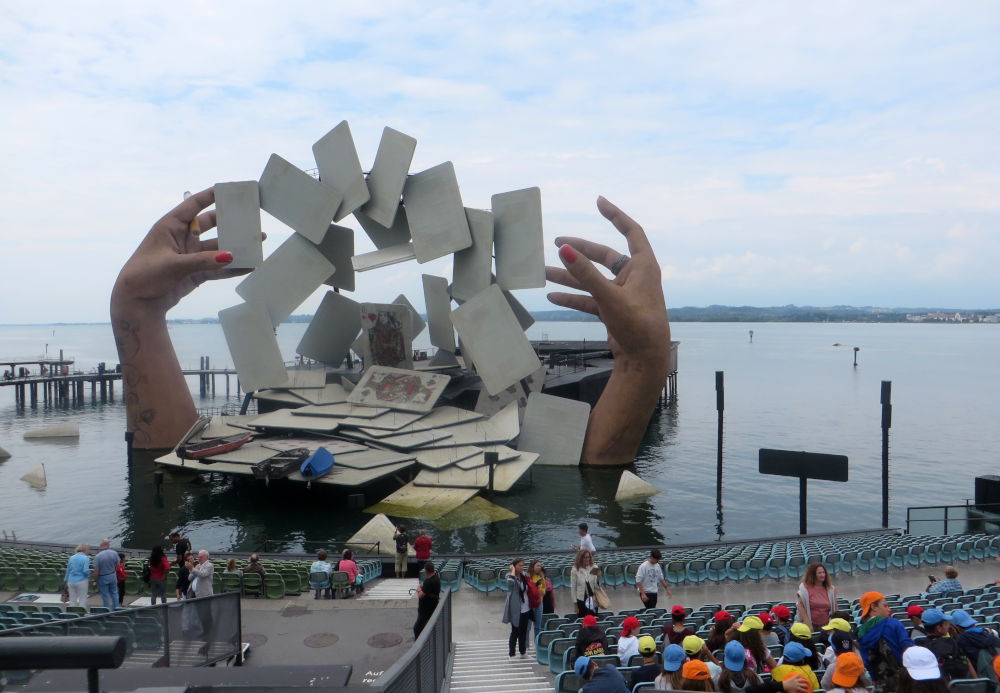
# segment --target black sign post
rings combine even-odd
[[[848,481],[848,458],[842,455],[838,455],[760,448],[759,453],[759,473],[795,477],[799,478],[800,497],[799,501],[800,523],[800,534],[807,535],[807,480],[811,479],[844,482]]]

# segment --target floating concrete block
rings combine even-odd
[[[454,168],[451,161],[439,165],[408,177],[403,192],[410,231],[418,263],[424,263],[472,246],[472,240]]]
[[[65,423],[46,427],[23,433],[23,439],[65,438],[80,438],[79,425],[75,423]]]
[[[557,466],[575,466],[579,464],[591,409],[590,404],[561,397],[534,392],[529,395],[524,419],[517,445],[519,450],[540,453],[538,464]]]
[[[361,212],[385,228],[392,228],[417,141],[413,138],[389,127],[385,127],[380,142],[375,159],[367,179],[367,184],[370,194],[370,200],[361,207]]]
[[[41,464],[33,468],[23,475],[20,479],[28,483],[33,487],[39,489],[44,489],[47,485],[47,479],[44,464]]]
[[[333,274],[334,268],[315,244],[297,234],[293,234],[265,260],[263,264],[236,286],[236,292],[249,303],[255,303],[265,307],[270,318],[272,327],[276,327],[290,315],[318,288]]]
[[[217,218],[217,232],[220,251],[230,251],[233,255],[233,261],[226,267],[234,269],[254,269],[263,262],[259,190],[258,181],[216,183],[214,187]]]
[[[537,370],[541,364],[510,307],[499,288],[494,284],[452,312],[452,320],[463,343],[463,352],[471,357],[489,394],[496,394]]]
[[[454,353],[456,346],[454,334],[454,328],[451,321],[450,310],[451,300],[448,291],[448,283],[445,278],[424,274],[422,278],[430,340],[432,345],[441,349]]]
[[[288,381],[288,376],[267,309],[263,305],[244,303],[219,311],[219,318],[232,358],[240,379],[241,386],[246,393],[269,387],[279,387]]]
[[[497,283],[504,289],[544,288],[546,282],[544,264],[541,200],[539,187],[525,189],[492,195],[492,207],[494,218],[494,237]]]
[[[492,272],[494,224],[492,212],[466,208],[465,212],[472,239],[472,245],[466,249],[456,252],[453,261],[453,281],[450,292],[455,299],[468,300],[489,286]]]
[[[620,501],[651,496],[660,493],[660,490],[651,484],[643,480],[632,472],[625,470],[622,474],[615,496],[615,501]]]
[[[7,451],[1,447],[0,448],[0,460],[10,459],[11,455],[8,451]]]
[[[458,508],[433,521],[433,525],[437,530],[448,531],[468,527],[492,524],[505,520],[516,519],[518,515],[479,496],[475,496]]]
[[[340,294],[330,291],[324,297],[298,345],[296,350],[299,354],[335,367],[339,366],[345,359],[351,344],[361,331],[360,318],[360,304]]]
[[[342,201],[333,218],[337,222],[369,201],[370,195],[361,167],[354,141],[347,120],[340,123],[311,147],[319,170],[320,181],[333,187],[340,194]]]
[[[461,489],[434,487],[418,487],[411,482],[391,494],[378,503],[366,509],[365,512],[376,513],[386,512],[396,517],[417,519],[434,520],[457,508],[477,494],[478,489]]]
[[[355,217],[377,249],[384,249],[408,244],[411,240],[405,207],[400,206],[391,227],[387,228],[379,224],[359,210],[355,212]]]
[[[353,256],[351,260],[355,272],[363,272],[396,264],[415,259],[416,255],[412,243],[398,246],[392,246],[367,253]]]
[[[373,545],[377,545],[378,554],[391,555],[395,553],[395,544],[393,537],[396,532],[396,527],[386,515],[379,513],[347,540],[346,544],[351,547],[362,549],[365,553],[375,550]],[[411,547],[408,552],[414,553]]]
[[[333,187],[322,183],[276,154],[272,154],[261,176],[259,186],[261,208],[314,243],[321,242],[341,202],[341,196]]]
[[[349,228],[331,225],[328,229],[323,239],[317,246],[319,250],[328,261],[334,266],[335,270],[323,283],[347,291],[355,291],[355,273],[351,259],[354,255],[354,231]]]

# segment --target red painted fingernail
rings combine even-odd
[[[228,251],[221,251],[215,255],[215,261],[220,264],[227,264],[233,261],[233,254]]]
[[[577,259],[577,253],[575,249],[567,244],[561,246],[559,250],[559,255],[565,264],[573,264]]]

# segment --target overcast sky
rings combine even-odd
[[[0,323],[107,320],[107,299],[118,270],[152,222],[190,191],[221,181],[256,179],[273,151],[303,168],[313,168],[311,144],[341,120],[349,120],[364,168],[370,166],[383,126],[390,125],[418,139],[412,171],[453,160],[467,207],[488,207],[491,193],[535,185],[541,186],[549,264],[557,262],[552,238],[570,233],[616,243],[615,234],[593,208],[599,193],[616,202],[646,226],[661,264],[668,305],[774,304],[988,307],[1000,305],[1000,4],[993,2],[654,2],[634,4],[586,1],[444,3],[380,2],[6,2],[0,18]],[[450,275],[450,261],[412,262],[359,276],[359,299],[379,302],[405,292],[422,308],[420,273]],[[176,307],[171,317],[204,317],[239,301],[232,280],[199,290]],[[291,232],[265,213],[266,255]],[[518,292],[528,308],[545,308],[544,290]],[[297,312],[312,312],[320,291]],[[358,252],[372,248],[360,233]]]

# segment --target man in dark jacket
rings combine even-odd
[[[414,638],[418,637],[437,607],[440,598],[441,586],[439,577],[436,573],[434,563],[428,560],[424,565],[425,577],[423,583],[417,587],[418,605],[418,618],[413,628]]]
[[[959,630],[958,644],[965,653],[971,664],[976,670],[979,676],[989,676],[992,666],[992,661],[995,655],[1000,653],[1000,639],[991,631],[986,630],[977,624],[968,613],[962,610],[956,610],[949,613],[953,623]]]
[[[622,675],[612,663],[601,666],[590,658],[585,656],[580,656],[575,661],[574,670],[584,683],[579,693],[630,693]]]
[[[863,622],[858,632],[861,652],[866,668],[872,676],[876,693],[896,691],[901,667],[903,651],[914,645],[901,622],[891,616],[891,611],[882,594],[873,590],[862,595],[860,602]]]

